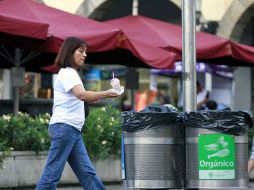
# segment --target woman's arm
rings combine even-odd
[[[77,85],[72,88],[72,93],[78,98],[83,101],[85,101],[89,103],[93,103],[104,98],[113,98],[118,96],[117,92],[116,94],[112,89],[110,89],[106,91],[86,91],[83,87],[82,85]]]

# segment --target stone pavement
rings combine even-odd
[[[106,186],[107,190],[130,190],[125,188],[124,187],[122,184],[118,183],[116,184],[106,184]],[[58,187],[57,190],[82,190],[84,189],[79,186],[76,185],[74,186]],[[246,189],[244,188],[231,188],[229,189],[238,190],[254,190],[254,181],[249,182],[250,188]],[[17,190],[34,190],[34,188],[21,188],[23,189],[18,188]],[[216,189],[217,190],[226,190],[224,189]],[[11,189],[4,189],[7,190],[13,190]],[[209,189],[203,189],[205,190],[209,190]],[[133,190],[132,188],[131,190]],[[155,190],[154,188],[153,190]],[[180,190],[179,188],[178,190]],[[210,190],[211,190],[213,189],[210,189]],[[213,190],[214,190],[215,190],[214,188]]]
[[[129,190],[125,188],[124,187],[122,184],[106,184],[106,186],[107,190]],[[76,187],[78,186],[74,187],[65,187],[57,188],[57,190],[84,190],[80,187]],[[254,181],[252,181],[249,183],[250,187],[250,188],[246,189],[240,188],[242,189],[238,188],[233,188],[231,189],[238,190],[254,190]],[[218,190],[226,190],[224,189],[215,189]],[[153,190],[155,190],[154,188]],[[206,190],[208,190],[207,188]]]
[[[107,185],[106,183],[106,186],[107,190],[124,190],[124,188],[122,184],[115,184]],[[79,187],[64,187],[60,188],[57,188],[57,190],[83,190],[83,188]]]
[[[106,186],[107,190],[125,190],[122,184],[118,183],[119,184],[106,184]],[[72,185],[74,186],[62,186],[57,188],[57,190],[83,190],[83,188],[77,185]],[[14,190],[33,190],[36,188],[17,188]],[[13,188],[9,189],[8,188],[6,189],[2,189],[5,190],[13,190]],[[0,189],[1,190],[1,187]]]
[[[118,184],[106,184],[106,186],[107,190],[129,190],[125,188],[124,187],[122,184],[117,183]],[[56,189],[58,190],[84,190],[80,187],[76,186],[72,187],[62,187]],[[252,181],[249,183],[250,187],[250,188],[246,189],[240,188],[242,189],[238,188],[233,188],[231,189],[238,190],[254,190],[254,181]],[[218,190],[226,190],[224,189],[215,189]],[[154,188],[153,190],[155,190]],[[179,188],[178,190],[180,190]],[[206,190],[208,190],[207,188]]]

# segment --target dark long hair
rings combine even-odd
[[[59,51],[55,60],[55,64],[59,67],[62,68],[71,67],[75,67],[73,55],[76,49],[83,47],[87,47],[88,45],[86,41],[82,39],[75,37],[71,36],[71,37],[66,38]]]

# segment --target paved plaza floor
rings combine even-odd
[[[125,187],[121,184],[106,184],[106,186],[107,190],[130,190],[126,188],[123,188]],[[84,190],[80,187],[67,187],[63,188],[63,187],[61,188],[56,189],[59,190]],[[254,181],[249,183],[250,187],[250,188],[247,189],[249,190],[251,189],[254,190]],[[244,188],[245,189],[241,188],[231,188],[229,189],[237,190],[248,190]],[[215,189],[218,190],[225,190],[225,189]],[[229,190],[227,188],[226,190]],[[130,189],[133,190],[135,189]],[[209,189],[204,189],[207,190]],[[153,190],[155,190],[154,188]],[[163,190],[165,190],[164,188]]]
[[[123,184],[119,183],[115,183],[117,184],[106,184],[106,186],[107,190],[135,190],[133,189],[129,189],[125,188]],[[75,185],[72,186],[58,187],[57,190],[82,190],[84,189],[79,186]],[[254,190],[254,181],[251,181],[249,185],[251,186],[248,189],[244,188],[231,188],[229,189],[238,190],[250,190],[250,189]],[[23,188],[22,190],[33,190],[33,188]],[[223,188],[225,189],[216,189],[218,188],[214,189],[215,190],[230,190],[227,188],[228,189]],[[202,190],[212,190],[210,189],[199,189]],[[18,188],[17,190],[21,190],[22,189]],[[10,190],[14,190],[12,189],[7,189]],[[152,190],[156,190],[155,189],[152,189]],[[157,190],[158,190],[160,189],[156,189]],[[6,188],[5,190],[7,190]],[[142,190],[144,190],[143,188]],[[164,188],[163,190],[165,190]],[[178,190],[180,190],[179,188]]]

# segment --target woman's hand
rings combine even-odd
[[[106,91],[108,99],[109,98],[114,98],[118,96],[119,96],[115,91],[114,89],[110,89]]]

